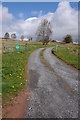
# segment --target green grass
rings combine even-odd
[[[38,42],[28,43],[28,47],[27,51],[25,51],[25,47],[24,46],[20,46],[20,48],[19,52],[16,52],[15,45],[16,42],[14,41],[13,40],[14,44],[10,45],[11,44],[11,40],[9,43],[8,41],[8,45],[11,50],[8,52],[7,50],[7,52],[2,54],[2,93],[3,103],[6,103],[6,101],[10,101],[10,99],[12,96],[16,96],[20,91],[26,87],[27,81],[26,83],[27,77],[27,65],[28,59],[31,53],[35,50],[42,47],[44,48],[49,47],[54,45],[53,43],[49,44],[47,45],[49,46],[44,45],[43,47],[42,43]]]
[[[42,62],[45,66],[46,67],[51,71],[53,71],[53,69],[51,67],[44,58],[44,54],[43,56],[45,50],[46,50],[47,47],[43,49],[40,53],[40,57]]]
[[[45,48],[40,52],[40,56],[43,57],[43,54],[46,48]]]
[[[24,50],[17,52],[6,53],[2,55],[3,60],[2,61],[2,93],[3,101],[9,100],[11,96],[14,96],[18,94],[20,90],[24,89],[24,88],[26,84],[27,74],[27,65],[28,59],[31,53],[32,52],[38,48],[43,46],[41,45],[36,46],[38,45],[28,45],[28,50],[26,51],[22,51]]]
[[[48,44],[48,46],[44,45],[43,47],[42,43],[37,42],[30,43],[28,43],[28,50],[26,51],[24,51],[24,46],[21,46],[20,50],[21,51],[17,52],[14,50],[11,52],[7,53],[3,53],[2,58],[3,58],[2,61],[2,93],[3,101],[7,101],[7,100],[9,101],[11,97],[12,96],[16,96],[21,90],[25,88],[27,81],[26,83],[27,77],[27,65],[28,59],[31,53],[35,50],[42,47],[45,48],[41,51],[40,55],[42,58],[43,60],[43,54],[44,50],[48,47],[51,47],[55,45],[55,43]],[[58,52],[55,51],[55,47],[53,50],[54,54],[69,64],[74,66],[74,67],[78,69],[79,66],[79,70],[80,69],[80,65],[78,66],[78,48],[80,48],[79,46],[65,45],[59,45],[58,48]],[[13,45],[13,49],[15,49],[14,47]]]
[[[67,44],[69,45],[58,45],[58,50],[56,53],[56,48],[53,48],[53,54],[54,54],[59,58],[66,62],[67,64],[71,65],[76,68],[80,70],[80,64],[79,66],[78,62],[80,58],[80,56],[78,56],[78,51],[80,48],[80,46],[75,46],[71,45]]]

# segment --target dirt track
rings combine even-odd
[[[77,118],[78,116],[78,73],[70,67],[61,61],[51,54],[51,49],[53,48],[48,48],[48,49],[44,51],[44,57],[47,62],[51,68],[51,70],[50,70],[41,62],[40,57],[40,51],[43,49],[41,48],[36,51],[32,53],[29,59],[28,67],[29,77],[29,81],[28,86],[31,92],[31,95],[29,103],[27,107],[25,118]]]

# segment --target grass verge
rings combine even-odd
[[[58,45],[58,50],[56,53],[56,48],[53,48],[52,53],[65,62],[70,65],[71,65],[77,69],[80,70],[80,66],[79,62],[80,56],[78,55],[78,51],[80,48],[80,46],[76,46],[68,44],[66,45]]]
[[[18,52],[15,51],[15,47],[16,41],[8,41],[7,45],[11,47],[8,49],[12,50],[8,52],[2,54],[2,92],[3,104],[7,102],[7,101],[12,103],[12,99],[15,95],[16,97],[20,91],[26,87],[27,73],[27,65],[28,59],[31,53],[35,50],[39,48],[42,48],[43,47],[44,49],[48,47],[54,46],[54,43],[49,43],[46,47],[46,45],[43,46],[42,43],[38,42],[36,42],[28,43],[28,47],[27,51],[23,50],[26,48],[24,46],[20,46],[20,51]],[[22,44],[23,44],[23,42],[19,43]]]
[[[2,63],[2,93],[3,103],[5,103],[7,101],[11,101],[11,97],[14,96],[16,96],[19,92],[20,90],[24,89],[26,85],[27,75],[27,65],[28,59],[31,53],[35,50],[43,46],[39,45],[31,45],[33,46],[29,45],[28,44],[28,49],[27,51],[23,51],[8,53],[3,54],[2,57],[3,58]]]
[[[47,47],[43,49],[40,53],[40,57],[42,62],[45,66],[46,67],[51,71],[54,71],[51,67],[46,61],[47,60],[45,60],[43,55],[45,50],[46,50]]]

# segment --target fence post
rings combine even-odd
[[[25,50],[27,50],[27,41],[25,44]]]
[[[7,42],[6,40],[4,46],[5,52],[7,52]]]
[[[56,53],[58,49],[58,45],[56,43]]]

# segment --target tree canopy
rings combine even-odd
[[[51,37],[52,31],[52,30],[50,22],[49,23],[47,19],[43,19],[40,24],[37,31],[37,39],[43,42],[43,46],[45,43],[47,44],[49,40],[50,35]]]
[[[13,33],[12,35],[11,33],[11,38],[13,39],[17,39],[15,38],[17,37],[15,33]]]
[[[4,36],[5,39],[8,39],[9,37],[9,33],[7,31]]]
[[[63,42],[67,43],[71,43],[72,41],[72,36],[68,34],[69,35],[66,35],[63,41]]]

